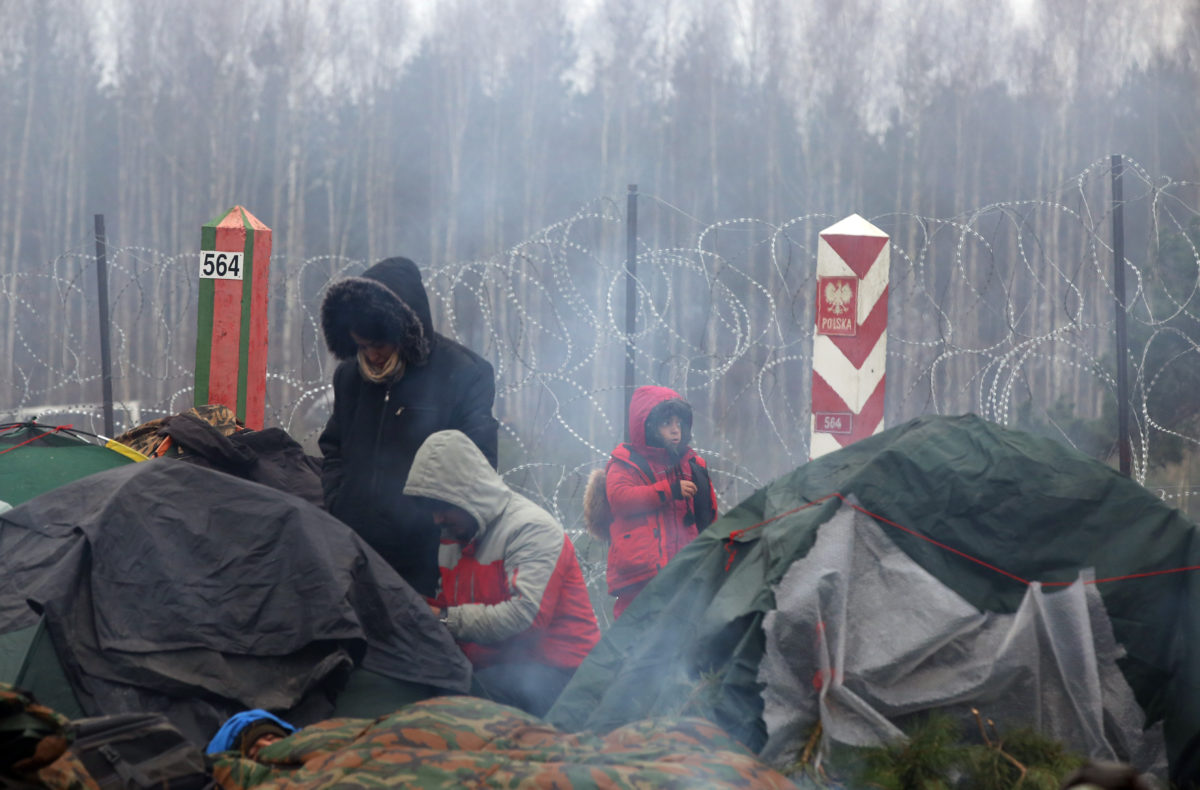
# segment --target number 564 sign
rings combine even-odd
[[[239,280],[243,279],[242,270],[243,252],[222,252],[211,250],[202,250],[199,274],[200,278],[217,279],[230,279]]]

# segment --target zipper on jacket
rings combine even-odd
[[[390,382],[386,386],[384,399],[378,420],[373,452],[373,457],[376,459],[372,466],[370,491],[373,495],[377,486],[377,478],[379,466],[379,449],[381,442],[383,424],[389,410],[389,406],[391,390],[394,382]]]

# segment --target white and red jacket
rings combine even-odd
[[[446,625],[475,666],[534,661],[562,668],[576,668],[601,637],[573,545],[558,522],[542,508],[510,489],[469,437],[457,430],[434,432],[417,451],[403,493],[446,502],[468,511],[479,525],[479,532],[468,544],[443,538],[439,550],[440,584],[435,604],[445,608]]]

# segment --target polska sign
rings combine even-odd
[[[852,336],[857,335],[857,296],[858,278],[851,276],[818,277],[817,310],[816,333],[825,335]]]

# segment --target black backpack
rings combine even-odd
[[[75,738],[69,750],[80,759],[101,790],[211,790],[216,787],[206,756],[160,713],[129,713],[73,720],[71,726]]]

